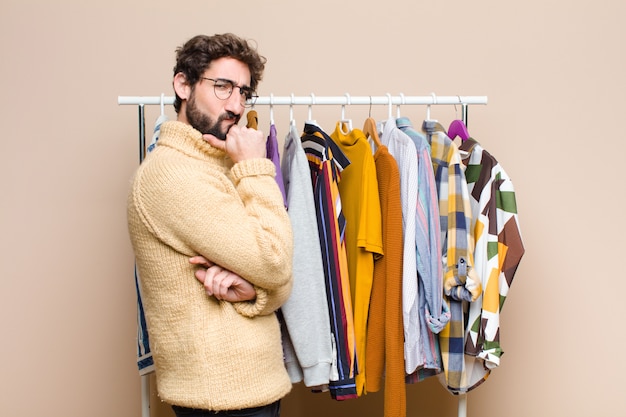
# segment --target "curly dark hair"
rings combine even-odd
[[[257,52],[256,48],[247,41],[231,33],[211,35],[197,35],[176,49],[176,64],[173,69],[174,75],[182,72],[192,87],[197,83],[212,61],[224,57],[230,57],[238,60],[248,65],[251,75],[250,87],[255,90],[262,77],[265,65],[267,60]],[[174,105],[176,112],[180,111],[182,99],[176,94]]]

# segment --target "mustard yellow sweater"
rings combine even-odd
[[[233,163],[224,153],[205,142],[198,131],[184,123],[173,121],[162,124],[158,147],[146,157],[136,173],[128,199],[128,228],[135,255],[142,288],[142,296],[155,363],[158,392],[161,399],[171,404],[211,410],[239,409],[269,404],[285,396],[291,389],[290,379],[284,367],[279,324],[274,313],[288,297],[291,289],[292,233],[281,192],[275,182],[275,167],[271,161],[263,158]],[[203,285],[194,277],[195,267],[189,263],[189,258],[197,253],[254,283],[257,294],[255,301],[232,303],[206,296]]]

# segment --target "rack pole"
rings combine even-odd
[[[467,415],[467,395],[465,394],[460,394],[458,400],[458,417],[466,417]]]
[[[141,394],[142,402],[141,406],[142,408],[142,417],[150,417],[150,389],[149,374],[147,375],[141,375]]]
[[[138,103],[139,147],[139,163],[141,163],[145,157],[146,148],[145,143],[146,136],[145,131],[145,107],[144,103]],[[142,417],[150,417],[150,377],[148,373],[140,376],[141,382],[141,403]]]
[[[403,96],[352,96],[347,95],[341,96],[270,96],[260,96],[254,105],[286,105],[290,106],[299,105],[452,105],[456,104],[475,105],[486,105],[488,100],[486,96]],[[118,105],[150,105],[173,104],[174,100],[174,96],[118,96]]]
[[[143,103],[138,104],[139,129],[139,162],[141,163],[145,156],[145,107]]]

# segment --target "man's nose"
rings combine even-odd
[[[230,97],[227,100],[226,109],[238,115],[240,114],[243,108],[243,104],[242,97],[241,93],[238,87],[234,87]]]

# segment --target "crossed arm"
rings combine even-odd
[[[189,259],[190,263],[201,267],[195,272],[195,276],[203,285],[208,296],[213,296],[218,300],[233,302],[238,302],[255,300],[257,296],[255,288],[251,283],[240,276],[210,261],[202,256],[198,255]],[[234,125],[229,129],[226,140],[221,140],[210,134],[203,135],[203,137],[210,145],[227,153],[235,163],[244,160],[258,158],[265,158],[266,150],[266,138],[260,131]]]
[[[217,299],[232,302],[250,301],[256,299],[256,292],[252,284],[240,276],[213,263],[202,256],[194,256],[188,261],[192,264],[202,266],[195,273],[195,277],[202,283],[208,296],[213,296]]]

